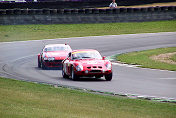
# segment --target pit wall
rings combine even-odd
[[[170,6],[166,7],[158,7],[138,8],[127,8],[107,9],[0,9],[0,25],[12,25],[31,24],[67,24],[88,23],[104,23],[125,22],[136,22],[151,21],[172,20],[176,20],[176,6]]]

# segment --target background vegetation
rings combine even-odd
[[[0,25],[0,42],[19,41],[33,40],[50,39],[60,38],[73,37],[95,36],[106,35],[114,35],[127,34],[146,33],[165,32],[172,32],[176,31],[176,21],[160,21],[158,22],[145,22],[133,23],[116,23],[96,24],[67,24],[47,25]]]

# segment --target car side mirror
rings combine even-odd
[[[106,57],[104,56],[102,58],[104,61]]]

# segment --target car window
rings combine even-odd
[[[73,54],[72,58],[75,59],[85,59],[89,58],[102,59],[102,58],[99,52],[97,51],[80,51],[82,52],[77,52],[73,53]]]
[[[53,47],[48,47],[44,49],[45,52],[50,51],[71,51],[71,48],[68,46],[57,46]]]

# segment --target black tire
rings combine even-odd
[[[41,68],[41,63],[39,59],[38,60],[38,68]]]
[[[111,81],[112,79],[112,73],[105,75],[106,82],[107,81]]]
[[[62,67],[62,74],[63,78],[68,78],[68,74],[67,76],[63,69]]]
[[[72,67],[71,72],[71,79],[75,81],[76,79],[77,81],[79,77],[75,74],[73,65]]]
[[[43,63],[42,61],[41,64],[41,68],[45,70],[46,68],[46,67]]]

